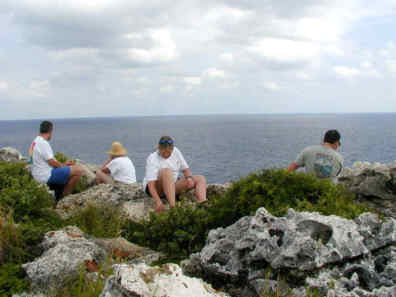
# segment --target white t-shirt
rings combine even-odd
[[[134,166],[132,162],[129,158],[129,157],[124,156],[122,157],[118,157],[114,159],[109,163],[105,166],[110,170],[112,178],[116,181],[123,182],[121,183],[129,184],[136,183],[135,167]]]
[[[37,136],[34,140],[32,144],[33,151],[32,156],[32,174],[36,181],[43,183],[47,183],[49,178],[50,178],[51,174],[52,167],[48,164],[48,160],[54,159],[54,155],[51,147],[48,141],[41,136]]]
[[[189,167],[182,154],[176,147],[174,147],[172,153],[169,158],[165,159],[160,155],[158,151],[151,153],[147,159],[146,164],[145,176],[143,182],[143,189],[146,189],[147,183],[151,181],[157,180],[160,169],[169,168],[173,171],[174,182],[176,182],[180,171],[182,171],[189,168]]]

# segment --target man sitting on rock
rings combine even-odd
[[[120,142],[113,142],[112,145],[111,150],[107,152],[109,156],[108,160],[102,165],[101,170],[96,173],[96,184],[105,183],[113,183],[113,181],[128,184],[136,183],[135,167],[129,157],[127,157],[127,151]]]
[[[61,193],[63,197],[71,194],[73,189],[80,180],[82,175],[82,169],[72,161],[67,161],[64,165],[56,160],[49,142],[53,134],[53,123],[48,121],[43,121],[40,125],[40,135],[36,137],[32,143],[30,150],[32,155],[32,174],[36,181],[40,183],[47,183],[51,187],[54,185],[60,185],[63,189],[63,193]]]
[[[337,176],[341,173],[343,166],[343,157],[336,150],[341,146],[340,137],[340,133],[336,130],[329,130],[325,133],[323,145],[318,145],[310,146],[304,149],[298,156],[295,162],[291,163],[288,168],[289,171],[294,171],[301,167],[305,167],[305,172],[314,175],[319,178],[332,178]]]
[[[160,212],[164,210],[163,204],[160,198],[165,196],[169,203],[170,207],[175,207],[175,196],[185,190],[194,189],[198,204],[206,201],[206,178],[200,175],[193,175],[181,152],[174,146],[174,142],[172,138],[168,136],[164,136],[160,138],[157,151],[150,154],[146,162],[146,166],[145,177],[143,181],[143,188],[146,193],[154,199],[156,212]],[[179,179],[178,178],[180,170],[183,173],[184,177]]]

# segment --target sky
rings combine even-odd
[[[198,0],[0,0],[0,120],[118,116],[245,113],[314,113],[396,112],[396,0]]]

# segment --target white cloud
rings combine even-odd
[[[297,72],[296,75],[296,77],[303,80],[307,80],[311,79],[311,76],[305,72]]]
[[[229,65],[233,64],[234,58],[232,53],[229,53],[225,52],[227,53],[222,53],[219,57],[220,60],[228,64]]]
[[[357,76],[361,74],[361,72],[359,69],[351,67],[341,66],[337,66],[333,67],[334,72],[338,75],[345,78],[352,78]]]
[[[0,90],[4,90],[8,89],[9,85],[8,84],[6,81],[0,81]]]
[[[264,88],[266,88],[268,90],[275,91],[280,89],[279,85],[275,82],[264,82],[263,84]]]
[[[265,38],[258,41],[253,45],[248,47],[248,50],[254,53],[267,59],[272,60],[279,62],[293,62],[308,61],[320,53],[320,47],[314,43],[310,42],[298,41],[286,39],[276,38]]]
[[[151,30],[148,34],[154,44],[152,48],[147,49],[141,48],[135,48],[133,47],[128,49],[127,54],[129,59],[136,62],[145,63],[168,62],[174,60],[178,55],[177,48],[175,43],[171,37],[171,32],[167,29],[159,29],[155,30]]]
[[[225,72],[222,70],[214,68],[210,68],[206,70],[205,70],[202,75],[203,77],[207,77],[211,79],[221,79],[225,78]]]
[[[29,89],[30,93],[34,96],[40,97],[44,97],[47,96],[50,88],[50,84],[48,80],[32,80],[29,85]]]
[[[166,85],[164,86],[163,86],[160,88],[160,92],[163,93],[169,93],[173,91],[174,90],[174,86],[170,85]]]
[[[186,84],[196,86],[201,85],[201,77],[195,76],[192,76],[188,77],[184,77],[183,80]]]
[[[389,59],[391,60],[386,60],[385,62],[387,67],[390,72],[396,73],[396,59]]]

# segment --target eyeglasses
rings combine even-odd
[[[164,145],[166,144],[171,145],[173,144],[173,140],[171,139],[161,139],[159,142],[160,145]]]

